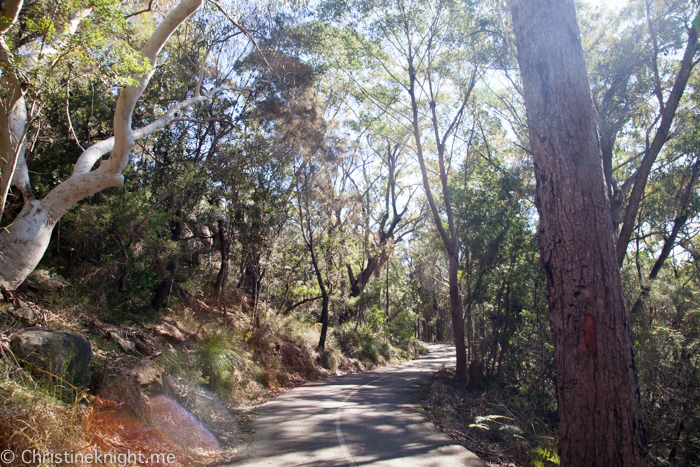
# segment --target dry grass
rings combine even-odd
[[[253,329],[245,297],[231,297],[224,303],[202,297],[174,307],[158,320],[145,325],[107,323],[99,304],[75,303],[64,295],[59,300],[63,308],[47,309],[46,304],[27,295],[21,297],[31,313],[18,314],[12,305],[0,306],[0,452],[8,449],[15,453],[30,449],[38,452],[101,453],[173,453],[177,461],[169,466],[204,465],[222,461],[215,456],[201,456],[178,447],[162,432],[149,425],[147,420],[117,406],[114,402],[84,393],[79,400],[69,404],[62,402],[51,383],[34,377],[22,369],[9,348],[9,335],[24,327],[40,325],[44,328],[69,331],[87,337],[93,350],[93,394],[97,394],[111,376],[127,374],[136,363],[145,358],[152,361],[169,372],[181,375],[215,390],[237,417],[244,433],[255,407],[283,392],[318,378],[366,370],[378,365],[365,358],[345,355],[331,332],[328,339],[326,351],[321,354],[317,349],[319,330],[317,325],[303,322],[297,318],[280,316],[260,305],[258,311],[260,326]],[[7,465],[29,465],[19,458]],[[395,351],[391,358],[406,358]],[[49,462],[42,465],[69,465]]]
[[[71,406],[61,403],[42,388],[29,388],[6,377],[0,381],[0,451],[11,450],[17,456],[14,462],[4,464],[15,466],[27,465],[19,455],[26,450],[32,450],[40,452],[85,452],[90,446],[82,425],[88,410],[86,406],[80,405]],[[20,370],[13,370],[15,376]]]
[[[3,347],[3,358],[0,362],[1,373],[0,378],[0,451],[9,450],[16,454],[14,461],[2,463],[9,466],[44,465],[73,465],[82,466],[95,465],[95,462],[23,462],[22,453],[28,451],[39,453],[69,453],[76,456],[96,453],[102,455],[111,454],[116,462],[106,462],[101,465],[118,465],[118,454],[139,453],[149,460],[152,454],[174,454],[174,462],[149,462],[149,465],[181,467],[195,465],[206,465],[221,459],[215,454],[205,453],[201,455],[183,450],[168,440],[161,432],[129,416],[119,409],[117,403],[84,394],[71,404],[66,403],[55,397],[60,391],[46,382],[35,380],[18,365],[12,362],[14,358],[7,347]]]

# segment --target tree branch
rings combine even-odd
[[[646,152],[635,176],[635,181],[629,199],[616,247],[618,264],[621,268],[625,258],[628,244],[634,229],[640,202],[652,167],[659,153],[667,140],[669,131],[674,118],[680,100],[682,96],[694,65],[693,61],[698,43],[698,32],[692,24],[688,31],[688,39],[682,62],[666,104],[662,109],[661,123],[649,148]],[[694,24],[700,17],[700,13],[693,22]]]
[[[152,7],[154,2],[154,0],[149,0],[149,3],[147,8],[130,14],[124,17],[127,19],[145,13],[152,11]]]

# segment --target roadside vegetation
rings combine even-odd
[[[161,375],[176,375],[211,391],[223,401],[237,418],[228,430],[245,436],[250,409],[284,391],[322,377],[360,371],[382,365],[399,363],[426,351],[414,338],[387,342],[377,327],[343,325],[330,334],[325,351],[318,350],[318,328],[312,316],[302,313],[284,317],[261,304],[259,312],[259,326],[252,328],[240,301],[229,300],[226,313],[201,301],[198,313],[175,300],[171,307],[149,317],[116,311],[109,314],[76,296],[74,286],[42,269],[28,278],[26,289],[15,296],[21,305],[3,304],[0,314],[1,362],[0,385],[0,450],[22,451],[89,453],[95,445],[98,452],[175,453],[177,461],[174,465],[208,464],[222,460],[222,453],[210,456],[189,452],[149,423],[148,407],[139,405],[139,398],[149,398],[148,391],[139,385],[138,363],[148,359]],[[22,364],[12,351],[11,337],[28,325],[83,335],[90,343],[93,351],[91,364],[92,382],[90,387],[65,396],[66,380],[52,378],[31,364]],[[13,465],[28,465],[19,459]]]
[[[544,96],[522,90],[535,74],[519,69],[516,35],[533,25],[499,2],[372,0],[305,2],[3,0],[0,29],[0,450],[138,451],[155,453],[167,445],[182,465],[212,463],[233,454],[236,436],[245,436],[251,408],[285,390],[315,379],[400,362],[425,352],[422,341],[455,342],[455,369],[443,369],[421,393],[428,418],[493,465],[550,466],[588,446],[560,438],[558,420],[605,412],[561,405],[562,391],[595,386],[590,406],[603,407],[619,394],[645,427],[616,427],[652,466],[700,465],[700,262],[698,6],[696,1],[632,0],[615,12],[581,3],[560,2],[580,29],[583,60],[572,74],[587,89],[562,96],[593,96],[586,108],[598,133],[588,154],[595,177],[583,177],[581,196],[597,193],[600,203],[570,202],[571,214],[596,205],[592,220],[572,214],[570,224],[584,237],[604,218],[606,240],[568,248],[580,261],[553,254],[562,242],[537,234],[554,232],[566,214],[545,219],[540,210],[563,200],[562,193],[544,192],[560,164],[540,160],[531,143],[524,95]],[[89,384],[68,385],[69,365],[50,371],[20,352],[18,340],[29,329],[64,331],[90,347]],[[552,282],[570,274],[586,279],[601,244],[609,249],[604,264],[616,292],[595,280],[565,294],[569,302],[552,298],[565,289]],[[209,415],[199,451],[159,424],[171,400],[183,410],[181,433],[190,433]],[[609,379],[596,363],[614,346],[635,365],[612,365]],[[611,315],[621,316],[620,340],[602,338]],[[602,391],[596,381],[624,382],[629,391]],[[588,438],[581,423],[576,434],[588,439],[619,439],[603,430]],[[562,119],[536,131],[561,131]],[[235,427],[229,439],[217,421]]]

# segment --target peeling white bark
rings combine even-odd
[[[42,202],[38,200],[31,200],[26,202],[21,212],[10,227],[10,231],[0,238],[0,286],[7,290],[15,290],[33,270],[43,256],[48,245],[55,222],[50,220]]]
[[[25,129],[27,116],[24,95],[19,85],[14,84],[8,79],[3,79],[0,84],[11,92],[11,97],[0,104],[0,155],[0,210],[4,207],[11,183],[19,188],[26,200],[25,192],[28,185],[28,175],[24,155],[26,146]]]
[[[56,187],[42,200],[35,200],[25,195],[25,205],[13,223],[6,231],[0,232],[0,288],[11,290],[17,288],[34,269],[43,256],[49,243],[52,231],[57,222],[77,201],[110,187],[122,186],[124,182],[122,171],[127,165],[130,152],[136,140],[162,128],[173,121],[178,110],[211,98],[215,93],[229,88],[217,88],[206,96],[195,96],[174,106],[163,116],[142,129],[133,131],[131,127],[132,116],[135,105],[153,75],[153,71],[137,79],[138,85],[123,88],[118,97],[114,117],[114,137],[92,145],[78,159],[71,177]],[[203,0],[183,0],[160,24],[142,50],[142,56],[149,60],[154,71],[158,54],[177,27],[201,6]],[[16,105],[5,107],[23,114],[13,121],[8,112],[5,121],[0,113],[0,127],[8,128],[7,146],[0,128],[0,156],[8,155],[12,145],[12,138],[20,128],[23,137],[26,121],[26,108],[22,97],[19,110]],[[13,164],[19,164],[12,183],[19,188],[28,181],[28,174],[24,160],[24,149],[20,148]],[[90,13],[88,9],[69,18],[64,26],[62,35],[74,34],[80,21]],[[2,16],[7,19],[11,13],[16,20],[22,5],[22,0],[7,0]],[[111,151],[111,155],[95,170],[91,169],[99,159]],[[7,51],[2,35],[8,30],[0,26],[0,40]],[[16,89],[22,89],[18,80]],[[4,176],[7,172],[0,166]],[[7,100],[1,104],[10,104]]]
[[[0,86],[8,92],[6,98],[0,102],[0,217],[5,204],[10,185],[15,176],[18,161],[22,162],[18,180],[18,187],[26,187],[21,178],[26,172],[23,166],[25,145],[24,141],[26,121],[26,107],[24,99],[25,90],[20,79],[10,50],[5,40],[5,35],[17,20],[23,5],[23,0],[6,0],[0,14],[0,64],[3,74]]]

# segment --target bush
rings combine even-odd
[[[380,351],[378,343],[376,336],[368,330],[363,330],[365,331],[360,334],[359,345],[362,353],[362,357],[369,360],[374,363],[378,363],[380,359]]]
[[[351,323],[347,323],[344,325],[333,329],[333,334],[343,354],[349,357],[359,357],[359,333],[356,331]]]
[[[229,331],[223,330],[210,336],[202,341],[198,346],[196,350],[197,357],[202,369],[202,376],[206,379],[207,385],[210,389],[222,395],[227,395],[231,393],[235,384],[234,374],[237,366],[244,366],[245,360],[239,353],[242,346],[240,339]]]
[[[428,350],[423,343],[413,337],[411,337],[408,341],[402,348],[407,351],[413,356],[422,355],[426,355],[428,352]]]
[[[337,350],[333,348],[328,348],[321,353],[321,362],[322,366],[326,369],[334,372],[338,369],[340,362],[340,357]]]

